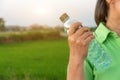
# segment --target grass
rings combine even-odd
[[[22,42],[11,44],[0,44],[0,80],[66,80],[66,75],[68,59],[68,54],[69,52],[68,47],[67,40],[45,40],[43,41],[36,41]]]

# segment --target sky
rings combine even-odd
[[[0,0],[0,17],[4,18],[6,25],[16,25],[25,26],[29,26],[33,24],[47,25],[52,27],[55,26],[59,25],[63,25],[61,21],[60,22],[59,17],[61,14],[66,12],[71,18],[78,19],[81,23],[82,21],[83,25],[90,27],[92,26],[96,26],[94,19],[94,13],[96,2],[96,0]]]

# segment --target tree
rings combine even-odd
[[[4,31],[5,29],[5,22],[3,18],[0,18],[0,31]]]

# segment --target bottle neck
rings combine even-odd
[[[71,18],[67,17],[66,17],[63,22],[64,23]]]

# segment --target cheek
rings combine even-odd
[[[120,14],[120,0],[115,3],[115,8],[114,6],[115,11],[119,12]]]

